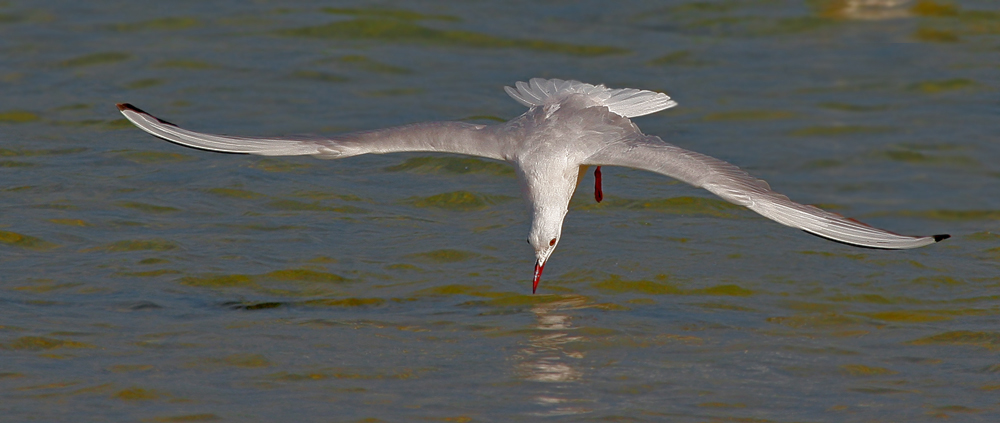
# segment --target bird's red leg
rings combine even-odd
[[[597,166],[594,173],[595,179],[595,200],[599,203],[603,200],[602,180],[601,167]]]

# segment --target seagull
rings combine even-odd
[[[872,227],[858,221],[808,205],[799,204],[772,190],[767,183],[724,161],[666,143],[660,137],[643,134],[630,119],[674,107],[678,104],[664,93],[629,88],[617,89],[570,80],[535,78],[504,89],[508,95],[528,108],[527,112],[505,123],[484,125],[461,122],[429,122],[322,137],[254,137],[206,134],[181,128],[126,103],[116,104],[122,114],[136,126],[154,136],[187,147],[215,152],[272,156],[308,155],[322,159],[338,159],[365,154],[404,152],[456,153],[504,161],[514,166],[525,199],[530,208],[531,226],[527,241],[534,248],[536,260],[532,288],[535,294],[545,265],[561,240],[562,225],[572,196],[589,166],[595,166],[595,200],[600,202],[603,197],[600,166],[621,166],[659,173],[707,190],[727,201],[742,206],[779,223],[833,241],[859,247],[882,249],[907,249],[921,247],[946,239],[951,235],[907,236]]]

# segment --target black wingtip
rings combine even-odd
[[[177,125],[167,121],[165,121],[150,114],[128,103],[117,103],[116,106],[121,111],[126,111],[126,110],[148,116],[163,124],[173,126],[177,126]]]
[[[128,103],[117,103],[116,105],[119,110],[122,111],[128,110],[133,111],[139,113],[145,113],[145,112],[139,109]]]
[[[933,237],[936,242],[939,242],[943,240],[947,239],[951,237],[951,235],[947,234],[941,234],[937,235],[934,235]]]

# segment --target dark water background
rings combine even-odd
[[[0,1],[0,421],[387,421],[571,421],[804,422],[995,421],[1000,417],[1000,269],[1000,5],[990,0],[928,1],[784,0],[571,2],[61,1]],[[529,295],[533,256],[524,239],[529,226],[512,171],[502,163],[446,155],[402,154],[333,161],[210,154],[153,139],[122,120],[113,103],[127,101],[195,131],[251,135],[342,132],[431,120],[464,120],[489,124],[524,112],[501,88],[532,77],[553,77],[668,92],[681,106],[635,121],[648,134],[738,164],[789,196],[905,234],[951,233],[953,239],[910,252],[856,249],[810,237],[656,174],[605,167],[605,202],[593,203],[590,177],[583,182],[537,296]]]

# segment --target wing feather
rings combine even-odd
[[[428,122],[383,129],[343,134],[331,138],[311,137],[255,137],[208,134],[188,130],[158,118],[124,102],[117,107],[125,117],[139,128],[159,138],[188,147],[216,152],[273,156],[309,155],[326,159],[341,158],[370,153],[379,154],[409,151],[439,152],[465,154],[503,160],[498,144],[489,140],[489,135],[482,131],[484,126],[458,122]]]
[[[658,137],[644,135],[636,131],[619,142],[612,143],[583,163],[590,165],[614,165],[642,169],[666,175],[705,189],[732,203],[744,206],[774,221],[830,240],[855,246],[882,249],[905,249],[921,247],[946,239],[950,235],[920,236],[906,236],[873,227],[849,218],[808,205],[799,204],[772,190],[765,181],[755,178],[739,168],[727,162],[668,144]]]

